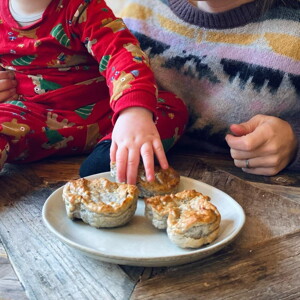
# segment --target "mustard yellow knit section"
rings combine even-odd
[[[158,17],[159,22],[161,26],[169,31],[173,32],[178,34],[192,39],[193,38],[195,38],[196,34],[195,29],[185,26],[171,20],[160,15]]]
[[[152,10],[144,6],[136,4],[137,3],[132,3],[127,6],[121,11],[120,16],[123,17],[129,18],[142,20],[146,20],[152,16]]]
[[[242,45],[247,45],[251,44],[256,41],[259,37],[259,35],[249,34],[236,34],[232,33],[216,32],[208,32],[206,36],[205,40],[210,42],[221,43],[235,44]]]
[[[291,58],[299,61],[300,59],[300,38],[294,36],[276,33],[277,34],[270,33],[266,33],[264,36],[268,43],[272,50],[277,53]]]

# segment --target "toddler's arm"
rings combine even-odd
[[[169,167],[167,161],[158,131],[153,121],[155,117],[157,102],[157,89],[153,73],[150,68],[148,57],[141,49],[137,40],[129,31],[121,19],[116,18],[104,2],[94,2],[88,4],[86,10],[86,21],[79,25],[79,35],[89,51],[99,63],[99,71],[105,77],[110,93],[110,104],[113,111],[112,121],[114,126],[112,137],[111,160],[116,162],[118,180],[133,184],[136,180],[138,166],[141,156],[143,161],[148,181],[154,179],[154,154],[163,168]]]

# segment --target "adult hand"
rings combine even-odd
[[[270,176],[275,175],[287,166],[291,162],[295,155],[297,150],[297,139],[289,123],[279,118],[265,115],[256,115],[247,122],[238,124],[233,124],[229,127],[232,133],[226,136],[226,141],[231,149],[230,152],[236,166],[242,168],[243,171],[253,174]]]
[[[16,97],[17,97],[16,89],[17,83],[17,82],[15,79],[14,73],[12,71],[8,71],[1,69],[0,70],[0,102],[4,102]]]
[[[135,184],[137,176],[139,163],[141,156],[143,162],[146,174],[147,180],[150,181],[154,180],[154,155],[156,156],[162,168],[164,169],[168,168],[168,163],[158,131],[153,121],[153,115],[149,110],[139,107],[131,107],[133,108],[128,108],[121,112],[114,127],[112,135],[112,143],[110,151],[110,157],[112,162],[116,162],[117,170],[117,177],[120,182],[126,182],[129,184]]]

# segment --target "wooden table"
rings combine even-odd
[[[190,264],[173,267],[150,268],[123,266],[106,263],[84,256],[61,242],[44,226],[41,215],[42,207],[47,197],[56,189],[67,181],[76,178],[82,157],[50,160],[23,166],[8,165],[0,176],[0,235],[1,239],[0,248],[0,299],[89,299],[152,299],[300,299],[300,174],[285,172],[273,177],[254,176],[246,174],[234,166],[230,158],[225,156],[202,154],[177,148],[169,154],[169,161],[182,175],[201,180],[222,190],[238,201],[244,209],[247,217],[246,223],[239,237],[231,244],[214,255]]]

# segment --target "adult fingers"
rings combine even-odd
[[[244,151],[236,150],[231,148],[230,151],[231,157],[235,160],[242,160],[254,158],[256,157],[263,156],[259,149],[258,149],[254,151]]]
[[[251,132],[249,128],[241,123],[242,124],[233,124],[230,126],[230,130],[234,136],[242,136],[247,134]]]
[[[265,129],[264,131],[264,126],[259,126],[252,132],[246,135],[238,137],[230,134],[227,135],[225,139],[228,144],[230,148],[241,151],[254,151],[259,148],[263,146],[268,140],[268,134]]]
[[[253,174],[270,176],[273,175],[277,174],[279,171],[283,169],[284,165],[284,161],[280,160],[278,155],[273,155],[271,156],[261,157],[257,157],[240,160],[235,159],[234,162],[235,166],[241,168],[245,172]]]
[[[252,132],[264,122],[266,118],[266,116],[259,114],[257,115],[256,115],[249,120],[245,122],[237,124],[232,124],[230,127],[231,132],[235,135],[237,136],[241,136],[246,135]]]

